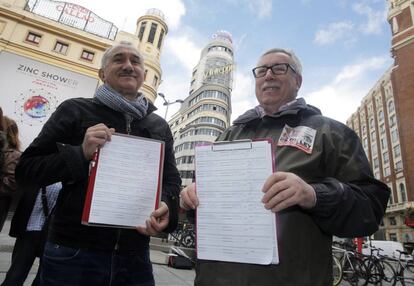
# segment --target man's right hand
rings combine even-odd
[[[103,146],[106,142],[111,140],[112,133],[113,135],[116,129],[112,128],[108,128],[104,123],[99,123],[99,124],[89,127],[86,131],[82,145],[82,149],[84,156],[88,161],[92,160],[93,156],[97,149]]]
[[[195,209],[199,204],[199,202],[196,194],[196,190],[195,183],[192,183],[186,187],[181,191],[180,196],[180,207],[185,210]]]

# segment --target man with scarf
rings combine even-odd
[[[76,98],[67,100],[61,104],[46,123],[37,137],[23,154],[16,170],[16,176],[19,183],[24,186],[43,186],[62,181],[62,187],[50,225],[48,237],[44,252],[40,285],[88,285],[155,285],[149,255],[149,236],[157,234],[162,231],[169,232],[173,231],[177,224],[178,195],[181,182],[175,163],[173,152],[173,138],[167,122],[153,112],[156,108],[138,91],[144,80],[144,61],[138,50],[129,43],[122,42],[108,49],[103,56],[99,76],[104,84],[98,88],[93,98]],[[161,206],[152,213],[145,226],[134,229],[88,226],[81,224],[81,217],[87,188],[90,163],[96,150],[111,140],[111,136],[114,132],[128,134],[165,141],[165,157],[162,182]],[[140,176],[141,170],[136,169],[136,175]]]

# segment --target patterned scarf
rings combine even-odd
[[[129,117],[140,119],[146,116],[148,108],[148,102],[142,93],[138,93],[139,96],[133,101],[127,100],[120,94],[108,85],[104,84],[99,86],[95,93],[95,98],[103,104],[112,109],[119,112],[123,113]]]

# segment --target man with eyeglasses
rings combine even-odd
[[[344,124],[323,116],[317,108],[307,104],[303,98],[296,98],[302,82],[302,70],[300,62],[293,52],[283,49],[272,49],[263,54],[253,72],[256,84],[256,95],[259,105],[240,116],[216,141],[222,141],[242,139],[271,138],[275,141],[275,172],[264,182],[262,202],[265,208],[276,213],[279,259],[279,265],[260,265],[211,261],[199,261],[196,270],[195,286],[219,286],[230,285],[237,286],[258,285],[262,286],[285,285],[299,286],[304,285],[320,286],[332,285],[332,257],[331,250],[332,236],[349,237],[357,237],[371,235],[376,231],[385,211],[390,192],[387,186],[374,178],[358,136]],[[195,190],[195,184],[190,184],[181,193],[180,204],[183,209],[195,209],[199,204]]]

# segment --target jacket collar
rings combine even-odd
[[[152,102],[148,100],[148,106],[147,115],[151,114],[152,113],[158,109],[151,103]],[[92,100],[94,104],[100,105],[104,106],[101,102],[94,97],[93,96]]]
[[[265,115],[262,107],[258,105],[254,108],[247,111],[232,122],[236,125],[240,124],[244,124],[256,119],[260,119],[265,116],[269,116],[275,118],[281,117],[287,115],[292,115],[297,114],[302,111],[308,112],[312,114],[321,114],[319,109],[311,105],[306,104],[306,102],[303,98],[299,98],[283,106],[275,113],[271,115]]]

